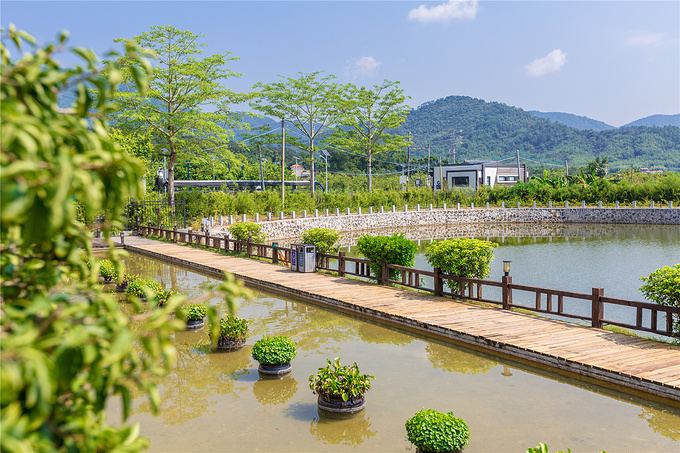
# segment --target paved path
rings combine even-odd
[[[292,273],[289,268],[251,259],[232,257],[183,245],[170,244],[134,236],[125,237],[125,245],[129,250],[166,260],[215,275],[227,270],[250,284],[273,291],[333,306],[342,310],[358,313],[439,336],[456,340],[524,360],[533,362],[642,392],[680,403],[680,347],[541,317],[474,305],[446,298],[318,273]]]

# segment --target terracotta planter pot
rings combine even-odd
[[[357,413],[365,408],[365,399],[364,395],[355,398],[351,398],[347,401],[343,401],[342,396],[338,395],[318,395],[317,405],[319,409],[327,412],[349,414]]]

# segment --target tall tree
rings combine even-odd
[[[339,113],[337,102],[339,98],[337,84],[333,81],[336,77],[332,75],[323,75],[320,71],[310,73],[299,73],[297,78],[279,76],[281,80],[272,84],[256,83],[253,88],[257,90],[251,103],[251,107],[267,115],[277,118],[283,118],[308,139],[308,143],[302,147],[309,153],[311,168],[311,181],[312,195],[315,195],[315,165],[314,154],[317,150],[314,142],[321,137],[328,127],[334,125],[337,120]]]
[[[367,184],[368,192],[372,191],[372,163],[373,155],[390,150],[396,150],[406,145],[406,139],[401,136],[391,134],[387,131],[395,129],[404,122],[409,111],[409,106],[404,103],[406,98],[399,86],[399,81],[393,82],[386,80],[380,85],[376,85],[371,89],[350,84],[343,87],[343,94],[338,101],[341,113],[338,123],[342,126],[335,131],[331,139],[332,143],[365,154],[367,158]]]
[[[246,96],[232,91],[221,84],[225,79],[242,76],[226,68],[227,62],[238,59],[229,53],[201,56],[208,45],[198,42],[204,35],[176,29],[170,26],[152,26],[151,30],[131,39],[119,38],[116,42],[134,41],[140,46],[149,50],[154,72],[148,77],[148,89],[145,94],[132,88],[120,92],[113,98],[118,108],[113,119],[119,125],[135,129],[142,128],[152,131],[159,145],[160,153],[168,157],[168,183],[171,203],[174,199],[175,163],[178,155],[187,141],[194,139],[210,140],[216,146],[226,143],[234,134],[225,127],[246,127],[237,123],[241,116],[230,111],[230,104],[244,101]],[[124,57],[119,59],[123,76],[122,81],[127,85],[139,70],[136,60]]]

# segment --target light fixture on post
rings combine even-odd
[[[511,261],[507,260],[504,260],[503,263],[503,268],[504,276],[509,276],[510,269],[510,265]]]

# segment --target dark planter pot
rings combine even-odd
[[[187,320],[186,325],[186,329],[191,330],[198,329],[204,327],[204,319],[206,318],[202,318],[199,320]]]
[[[116,292],[125,292],[127,288],[128,285],[116,285]]]
[[[260,364],[258,368],[258,372],[265,375],[276,376],[281,376],[290,373],[292,369],[290,362],[282,364]]]
[[[336,395],[319,395],[317,402],[318,409],[328,412],[344,414],[351,414],[356,413],[364,409],[366,404],[364,395],[351,399],[347,401],[343,401],[342,396]]]
[[[223,339],[219,339],[217,343],[216,349],[223,351],[234,351],[240,349],[244,347],[246,343],[245,339],[235,341]]]
[[[416,447],[416,453],[435,453],[428,450],[424,450],[419,447]],[[441,452],[444,453],[460,453],[464,450],[460,449],[458,450],[452,450],[445,452]]]

